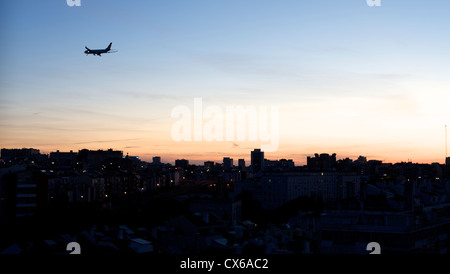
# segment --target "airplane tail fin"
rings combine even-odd
[[[107,48],[108,52],[111,48],[112,44],[112,41]]]

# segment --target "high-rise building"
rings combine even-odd
[[[233,159],[229,157],[224,157],[223,160],[223,170],[231,170],[233,167]]]
[[[251,172],[255,174],[256,173],[264,169],[264,152],[259,149],[254,149],[251,153]]]
[[[238,162],[238,166],[240,170],[244,170],[246,167],[245,163],[245,159],[239,159]]]
[[[450,166],[450,157],[447,157],[446,160],[446,165],[449,166]]]

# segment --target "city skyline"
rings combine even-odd
[[[450,3],[443,1],[382,1],[381,7],[369,7],[365,1],[286,1],[281,2],[267,1],[138,1],[131,4],[124,1],[81,1],[81,6],[69,7],[65,0],[40,2],[16,1],[1,2],[1,28],[4,40],[0,48],[0,145],[5,148],[34,147],[42,152],[113,148],[150,161],[153,156],[161,156],[163,161],[171,162],[183,158],[199,163],[210,160],[217,161],[225,157],[249,159],[249,151],[264,145],[263,141],[175,141],[170,131],[177,120],[171,116],[172,110],[180,105],[193,109],[195,98],[203,98],[203,106],[275,106],[279,108],[279,145],[277,151],[265,153],[268,159],[293,159],[296,164],[306,164],[306,157],[319,153],[336,153],[338,157],[355,159],[359,156],[390,162],[445,163],[444,125],[449,124],[450,26],[448,15]],[[111,42],[118,52],[101,56],[85,56],[83,47],[104,48]]]
[[[121,153],[123,158],[129,157],[133,158],[136,157],[140,160],[149,164],[154,163],[155,159],[159,163],[167,164],[175,166],[177,165],[177,161],[185,161],[187,164],[192,165],[202,166],[208,163],[225,164],[225,161],[230,161],[232,167],[236,167],[240,166],[239,160],[244,160],[245,166],[250,168],[252,165],[252,158],[253,153],[261,154],[260,160],[269,161],[278,161],[283,160],[292,161],[293,164],[298,167],[308,165],[309,158],[324,156],[327,157],[333,157],[337,161],[351,160],[352,161],[378,161],[384,164],[399,164],[403,163],[422,164],[436,164],[448,165],[447,161],[450,161],[450,157],[446,157],[443,163],[438,162],[426,163],[418,162],[408,159],[405,161],[393,162],[385,161],[384,159],[374,158],[370,158],[364,155],[359,155],[355,157],[345,157],[332,152],[317,152],[304,155],[304,159],[297,161],[291,158],[283,157],[279,158],[267,156],[267,152],[265,152],[259,148],[250,149],[247,154],[237,158],[225,154],[219,158],[192,159],[187,157],[179,157],[169,158],[156,154],[147,157],[143,157],[137,153],[132,155],[126,152],[112,148],[105,148],[89,149],[85,148],[77,150],[73,150],[73,149],[65,151],[57,150],[43,152],[38,148],[23,148],[0,148],[7,150],[18,150],[37,151],[39,154],[51,157],[51,154],[63,153],[76,155],[82,151],[102,152],[111,151]],[[0,153],[0,159],[5,158]]]
[[[207,160],[202,166],[189,165],[187,160],[177,160],[174,166],[165,164],[156,156],[152,164],[147,164],[134,157],[126,157],[121,150],[84,150],[77,152],[54,152],[49,155],[41,155],[37,149],[1,149],[0,186],[2,192],[0,214],[3,232],[0,250],[2,254],[67,254],[74,243],[86,255],[112,254],[181,255],[228,255],[239,256],[281,254],[287,255],[302,254],[374,254],[369,247],[376,243],[381,254],[448,254],[449,241],[450,161],[450,156],[446,165],[433,164],[429,165],[406,163],[393,164],[363,159],[338,161],[335,154],[317,154],[307,159],[307,165],[298,167],[291,161],[263,161],[265,153],[259,149],[252,150],[250,167],[238,160],[239,168],[232,168],[234,160],[225,156],[221,165]]]

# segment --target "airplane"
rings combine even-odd
[[[91,54],[101,56],[101,54],[106,53],[113,53],[117,51],[111,51],[111,48],[112,42],[111,42],[106,49],[96,49],[92,50],[87,47],[85,47],[86,49],[87,50],[83,52],[87,55]]]

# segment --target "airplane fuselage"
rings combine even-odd
[[[103,53],[107,53],[108,51],[109,50],[100,49],[96,49],[94,50],[87,50],[83,53],[88,54],[90,54],[99,55]]]
[[[85,46],[86,50],[83,52],[88,55],[91,54],[101,56],[101,54],[106,53],[108,53],[111,49],[111,47],[112,43],[110,43],[108,47],[105,49],[93,49],[93,50],[86,47]]]

